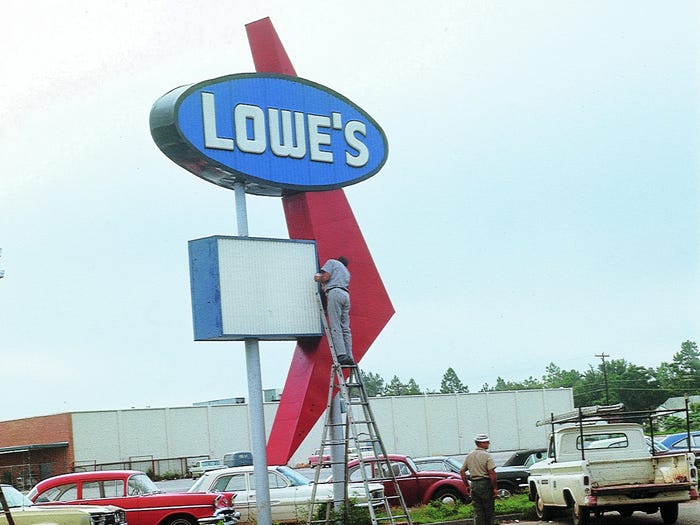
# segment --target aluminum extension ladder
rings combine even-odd
[[[330,378],[323,434],[319,451],[319,459],[315,469],[314,481],[307,524],[327,525],[348,522],[348,513],[352,511],[351,505],[357,499],[365,500],[368,504],[360,503],[359,508],[367,508],[373,525],[413,525],[388,455],[381,439],[357,365],[340,365],[336,357],[330,330],[320,294],[317,293],[320,314],[333,361]],[[321,472],[324,466],[330,466],[332,472],[343,471],[343,500],[332,501],[322,496],[328,491],[318,491],[319,487],[333,487],[333,479],[322,479]],[[350,476],[347,467],[351,447],[357,452],[358,468],[354,468]],[[342,448],[342,457],[332,454],[329,461],[324,458],[326,450],[337,451]],[[339,406],[344,406],[344,416],[340,413]],[[347,489],[350,483],[353,488],[352,493]],[[340,404],[334,397],[340,395]],[[335,402],[335,418],[332,407]],[[385,490],[377,490],[382,485]]]

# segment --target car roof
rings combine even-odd
[[[134,470],[104,470],[100,471],[92,471],[68,473],[51,477],[39,482],[36,486],[44,486],[48,484],[53,485],[72,481],[98,479],[125,479],[134,475],[143,474],[145,472]]]
[[[661,439],[661,443],[665,445],[670,446],[683,439],[687,439],[688,433],[686,432],[681,432],[679,433],[671,434]],[[691,431],[690,434],[692,437],[700,436],[700,431]],[[691,443],[691,449],[693,446]],[[682,447],[686,449],[686,446]]]
[[[401,460],[405,461],[409,456],[398,454],[389,454],[385,457],[391,460]],[[363,459],[364,462],[367,462],[376,461],[376,456],[371,456],[373,457],[368,457]],[[359,459],[355,459],[350,463],[359,463]],[[385,456],[379,456],[383,458]]]
[[[685,437],[687,436],[687,432],[683,431],[685,432],[674,433],[676,434],[671,434],[665,437],[664,440],[667,439],[671,439],[681,437]],[[690,434],[692,435],[696,435],[700,434],[700,431],[691,431]]]
[[[224,474],[230,474],[244,472],[249,472],[253,471],[254,467],[253,465],[243,465],[245,466],[230,467],[209,471],[203,474],[203,476],[211,477],[216,475],[217,476]],[[268,465],[268,471],[278,470],[279,465]]]

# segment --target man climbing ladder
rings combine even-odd
[[[333,346],[337,360],[343,366],[351,366],[355,364],[352,353],[352,340],[350,326],[350,298],[349,291],[350,273],[347,268],[348,259],[342,255],[334,259],[328,259],[319,272],[314,275],[314,280],[320,283],[327,297],[327,309]]]
[[[331,336],[331,329],[326,319],[321,297],[318,292],[318,308],[333,360],[331,368],[325,419],[323,433],[319,450],[331,449],[330,461],[321,460],[316,464],[311,500],[308,511],[307,525],[336,525],[347,521],[349,508],[356,503],[350,499],[348,485],[350,481],[348,467],[350,449],[374,451],[366,456],[360,452],[356,460],[358,464],[354,466],[354,483],[353,498],[357,497],[358,485],[364,493],[362,505],[367,509],[372,525],[413,525],[389,457],[382,441],[362,381],[360,370],[355,364],[342,364],[337,356],[341,353],[334,348],[336,338]],[[317,499],[317,488],[329,482],[333,487],[333,504],[329,505],[328,498]],[[322,466],[331,466],[332,477],[323,481],[321,476]]]

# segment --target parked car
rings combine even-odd
[[[669,435],[661,440],[661,444],[666,446],[671,451],[677,452],[680,451],[688,451],[688,433],[686,432]],[[700,469],[700,431],[690,431],[690,450],[695,456],[695,465]]]
[[[689,450],[688,443],[688,432],[683,432],[681,433],[671,434],[662,439],[661,443],[671,449],[687,451]],[[690,451],[697,455],[700,454],[700,431],[690,431]]]
[[[313,487],[310,479],[287,466],[268,466],[268,483],[270,491],[270,505],[273,522],[293,522],[306,520]],[[240,523],[256,522],[256,504],[253,466],[245,466],[205,472],[189,490],[193,492],[214,492],[231,491],[237,494],[237,510],[241,512]],[[348,487],[349,497],[354,499],[360,504],[367,502],[367,495],[363,484],[350,484]],[[316,501],[333,500],[333,489],[331,484],[319,484],[316,488]],[[373,500],[381,500],[384,488],[381,484],[374,483],[369,486]]]
[[[528,467],[533,464],[546,458],[547,452],[547,448],[536,448],[532,449],[525,449],[516,451],[504,462],[502,466],[506,467],[523,466]]]
[[[447,471],[423,471],[419,469],[411,457],[397,454],[388,454],[388,459],[406,505],[410,507],[420,504],[425,504],[432,500],[438,500],[453,503],[471,501],[460,475]],[[348,463],[348,479],[352,482],[362,482],[363,478],[370,479],[383,479],[385,494],[389,497],[395,496],[394,485],[390,480],[386,480],[386,473],[380,472],[381,466],[385,464],[385,460],[379,461],[374,457],[363,458],[362,462],[365,466],[365,475],[360,471],[361,465],[359,459],[352,461]]]
[[[253,457],[252,452],[246,451],[227,452],[223,457],[223,464],[227,467],[248,466],[253,465]]]
[[[10,514],[15,525],[42,525],[46,524],[59,525],[120,525],[126,525],[126,516],[124,510],[113,506],[84,505],[70,506],[44,506],[36,505],[16,488],[2,484],[0,488],[7,502]],[[0,525],[7,525],[9,520],[0,507]]]
[[[649,436],[645,436],[645,440],[649,453],[653,455],[669,455],[677,453],[679,450],[674,450],[668,447],[661,442],[655,439],[654,440]],[[585,447],[588,448],[623,448],[629,446],[626,437],[618,438],[602,440],[593,443],[598,446],[601,442],[605,446],[599,446]]]
[[[130,470],[79,472],[52,477],[38,483],[28,494],[29,499],[38,504],[90,504],[97,503],[117,506],[125,509],[128,525],[206,525],[221,522],[225,525],[235,525],[238,521],[239,514],[233,507],[234,494],[230,493],[213,494],[173,493],[162,493],[150,478],[142,472]]]
[[[462,466],[462,462],[455,458],[450,456],[428,456],[424,457],[412,458],[419,471],[440,471],[451,472],[459,474]]]
[[[320,463],[322,467],[330,466],[331,457],[330,456],[330,450],[326,449],[320,450],[322,449],[316,449],[308,458],[309,465],[313,468],[317,467]]]
[[[516,492],[524,491],[527,487],[527,478],[529,474],[527,468],[530,464],[534,463],[534,453],[527,466],[499,466],[495,468],[500,497],[507,497]],[[445,456],[431,456],[427,457],[414,458],[414,462],[421,471],[427,470],[452,472],[459,474],[463,463],[453,457]]]
[[[330,449],[327,447],[323,449],[322,454],[320,449],[316,449],[312,455],[310,455],[308,459],[310,467],[314,468],[320,463],[322,468],[331,466],[331,454]],[[359,454],[357,448],[353,447],[348,447],[348,461],[350,461],[358,458]]]
[[[205,472],[222,468],[225,468],[225,466],[220,460],[216,459],[210,459],[208,460],[200,460],[195,463],[190,469],[190,476],[194,479],[198,478]]]

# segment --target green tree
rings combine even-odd
[[[496,385],[492,389],[492,391],[505,391],[520,390],[537,389],[542,388],[542,383],[537,379],[530,377],[523,381],[505,381],[502,377],[497,377]]]
[[[410,378],[406,386],[405,390],[404,395],[418,395],[422,394],[421,390],[419,386],[416,381],[412,378]]]
[[[583,373],[580,381],[573,387],[574,401],[575,406],[581,406],[606,405],[606,397],[605,380],[601,365],[597,368],[591,366]],[[609,402],[612,404],[616,402],[613,396],[609,396]]]
[[[671,363],[663,362],[656,369],[655,376],[662,390],[664,391],[666,398],[671,397],[681,396],[687,393],[692,395],[700,394],[700,352],[695,342],[687,340],[681,344],[681,350],[674,354]]]
[[[443,376],[441,383],[440,389],[440,393],[446,394],[447,393],[468,393],[469,389],[468,386],[464,385],[461,381],[452,367],[449,367]]]
[[[582,376],[581,380],[574,384],[574,397],[576,406],[585,406],[623,403],[628,410],[645,410],[657,408],[667,396],[661,391],[653,369],[643,367],[632,364],[623,359],[615,359],[600,364],[595,368],[591,366]]]
[[[674,388],[678,396],[686,393],[693,394],[700,393],[700,352],[696,343],[688,340],[681,344],[681,350],[674,355],[672,361],[669,365],[670,378],[670,382],[667,386]]]
[[[405,384],[395,375],[384,389],[384,395],[387,396],[410,395],[418,395],[422,394],[419,386],[413,378],[410,378],[407,384]]]
[[[398,377],[399,376],[394,375],[390,382],[386,386],[384,390],[384,396],[394,396],[403,395],[406,389],[406,385],[404,385]]]
[[[681,350],[675,354],[674,353],[672,366],[674,370],[680,376],[690,376],[697,378],[700,373],[700,352],[696,343],[689,340],[687,340],[681,344]]]
[[[366,373],[360,368],[360,374],[367,396],[372,397],[380,395],[384,395],[384,381],[382,377],[377,374],[370,372]]]
[[[627,363],[626,369],[618,371],[616,376],[609,380],[610,387],[617,392],[617,397],[625,406],[629,410],[647,410],[656,409],[667,397],[665,393],[661,390],[653,369]]]
[[[567,371],[563,370],[552,362],[546,368],[546,372],[542,379],[542,384],[544,388],[573,388],[582,378],[582,373],[572,369]]]
[[[687,430],[685,417],[668,416],[664,419],[662,428],[664,432],[669,434],[681,432],[686,432]],[[700,428],[700,403],[693,403],[689,405],[689,412],[688,417],[691,429]]]

